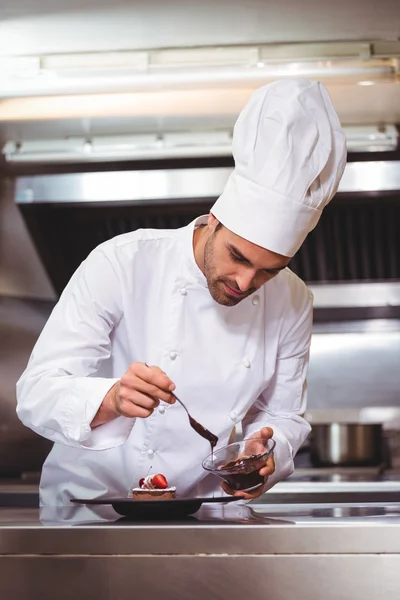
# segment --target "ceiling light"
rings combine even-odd
[[[64,72],[44,72],[39,76],[31,78],[4,78],[0,90],[0,97],[5,98],[52,95],[72,95],[96,93],[121,93],[184,89],[188,90],[201,89],[205,87],[223,89],[240,85],[262,85],[281,78],[294,76],[316,78],[324,82],[349,83],[358,81],[361,76],[367,76],[376,80],[393,80],[396,76],[395,68],[389,64],[362,64],[343,62],[332,63],[330,67],[325,63],[297,62],[295,63],[265,64],[261,69],[259,64],[239,66],[197,68],[161,69],[157,71],[137,72],[124,69],[113,72],[92,72],[82,71],[78,73]]]
[[[399,65],[396,52],[400,53],[400,43],[385,51],[369,45],[370,53],[367,58],[359,59],[365,45],[344,43],[329,44],[272,45],[190,48],[156,50],[66,54],[30,57],[12,57],[0,58],[0,98],[52,95],[97,93],[136,92],[182,89],[199,89],[205,86],[223,88],[251,83],[255,86],[267,83],[281,77],[293,76],[308,77],[336,83],[357,83],[361,85],[370,85],[379,80],[395,80]]]

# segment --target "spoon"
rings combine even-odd
[[[213,450],[216,445],[218,441],[218,437],[207,429],[193,418],[190,414],[187,408],[183,402],[171,391],[171,394],[179,404],[183,407],[186,412],[188,416],[190,425],[200,436],[209,441],[211,447],[211,451],[213,454]],[[150,368],[148,364],[146,363],[144,364]]]
[[[218,437],[207,429],[193,418],[184,404],[173,392],[172,394],[174,397],[181,405],[185,410],[188,416],[191,427],[202,437],[209,441],[211,448],[212,453],[218,441]]]

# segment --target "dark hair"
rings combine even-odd
[[[223,226],[223,225],[219,220],[215,228],[214,233],[221,229]],[[205,223],[203,223],[199,225],[198,228],[203,228],[207,226],[207,224]]]

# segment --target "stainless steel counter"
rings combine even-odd
[[[118,516],[111,507],[74,506],[54,509],[0,509],[0,598],[62,600],[71,598],[131,600],[143,595],[148,599],[178,600],[204,598],[228,599],[250,597],[254,600],[271,597],[275,600],[361,600],[400,598],[400,503],[361,503],[357,506],[266,504],[248,504],[240,503],[228,505],[204,505],[197,514],[177,522],[132,522]]]
[[[48,507],[44,509],[0,509],[0,555],[48,554],[55,555],[96,555],[130,554],[139,555],[260,554],[269,553],[277,554],[364,553],[400,553],[400,504],[362,504],[357,506],[303,505],[286,505],[246,504],[241,501],[234,505],[205,505],[193,516],[177,521],[157,522],[133,521],[125,517],[121,517],[109,506],[95,506]]]
[[[252,600],[265,599],[271,594],[273,600],[380,600],[400,597],[400,473],[394,470],[381,473],[379,469],[306,469],[302,468],[252,504],[241,502],[228,505],[204,505],[199,512],[178,522],[134,522],[120,516],[109,506],[74,506],[42,509],[32,508],[37,500],[37,483],[3,481],[0,490],[0,597],[18,600],[65,600],[70,598],[104,600],[133,600],[139,593],[148,599],[169,600],[242,598],[251,595]]]

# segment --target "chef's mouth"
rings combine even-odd
[[[225,289],[225,291],[227,294],[236,298],[243,298],[248,295],[249,295],[249,291],[243,292],[231,287],[225,282],[223,282]]]

